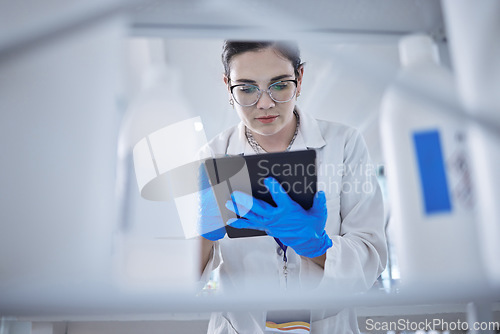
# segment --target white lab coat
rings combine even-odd
[[[298,255],[289,247],[287,251],[288,264],[287,291],[297,288],[312,288],[322,285],[330,285],[334,288],[348,289],[352,291],[364,291],[371,287],[385,267],[387,256],[387,250],[384,229],[384,210],[382,197],[375,174],[375,168],[371,165],[364,140],[357,130],[337,123],[318,120],[298,110],[300,117],[300,128],[291,150],[313,149],[317,151],[318,190],[324,190],[327,198],[328,217],[325,229],[333,242],[333,246],[327,250],[324,270],[309,259]],[[253,287],[260,282],[283,290],[286,282],[282,271],[283,265],[282,252],[274,239],[268,236],[232,239],[226,237],[215,243],[212,257],[209,261],[201,278],[205,281],[212,270],[220,266],[220,285],[222,289]],[[208,333],[261,333],[265,322],[265,312],[226,312],[213,314],[210,321]],[[223,132],[210,141],[203,151],[204,156],[236,155],[241,154],[248,155],[255,154],[245,137],[244,126],[242,122]],[[356,316],[352,310],[343,310],[339,313],[326,311],[313,313],[312,333],[359,333]]]

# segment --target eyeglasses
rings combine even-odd
[[[231,86],[230,87],[231,94],[236,102],[241,106],[246,107],[251,106],[256,104],[262,95],[263,91],[257,86],[249,84],[239,84]],[[278,103],[284,103],[290,101],[295,96],[297,88],[297,80],[282,80],[269,85],[266,91],[272,100]]]

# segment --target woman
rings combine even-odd
[[[212,226],[211,231],[203,234],[201,267],[205,278],[220,265],[221,286],[243,287],[255,280],[262,279],[281,288],[313,287],[323,284],[357,291],[369,289],[385,267],[387,252],[383,224],[383,202],[376,178],[369,170],[369,156],[362,137],[356,130],[340,124],[317,120],[297,108],[296,103],[301,93],[304,69],[297,46],[291,43],[277,42],[245,42],[225,41],[222,58],[225,71],[224,80],[228,90],[229,99],[241,120],[239,124],[223,132],[210,141],[204,152],[204,156],[235,155],[313,149],[317,152],[318,190],[312,209],[304,210],[289,198],[280,196],[279,191],[271,191],[276,208],[254,198],[254,207],[247,203],[252,200],[247,194],[232,193],[238,205],[251,210],[243,218],[229,222],[233,227],[265,230],[269,236],[233,239],[227,238],[221,223],[208,223],[208,217],[214,215],[213,204],[200,211],[206,218],[205,223]],[[212,315],[209,327],[210,333],[258,333],[263,331],[266,314],[262,312],[244,314],[227,312]],[[312,333],[358,333],[357,321],[353,311],[345,310],[337,314],[319,313],[313,314]],[[266,185],[270,190],[276,186],[275,179],[266,179]]]

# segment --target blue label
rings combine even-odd
[[[423,196],[425,213],[429,215],[437,213],[451,212],[452,210],[448,185],[443,157],[439,132],[435,129],[430,131],[416,132],[413,135]]]

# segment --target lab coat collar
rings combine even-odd
[[[323,137],[317,120],[308,114],[306,113],[302,113],[297,107],[296,110],[300,117],[300,122],[299,131],[291,150],[308,149],[317,149],[322,147],[327,144]],[[237,136],[237,140],[229,140],[227,151],[227,155],[251,155],[255,154],[246,137],[245,132],[245,125],[241,121],[238,125],[234,135]]]
[[[249,144],[245,134],[245,127],[244,122],[240,121],[234,134],[238,138],[234,138],[235,140],[230,139],[228,145],[226,153],[229,155],[250,155],[255,154],[253,150]]]
[[[296,111],[298,112],[300,119],[300,124],[298,138],[300,134],[300,136],[306,149],[318,149],[326,145],[326,141],[323,137],[318,121],[313,117],[307,113],[303,113],[300,109],[296,107]]]

